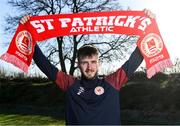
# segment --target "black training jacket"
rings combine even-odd
[[[77,79],[60,71],[53,65],[52,65],[42,53],[38,46],[36,45],[34,54],[33,58],[36,64],[47,77],[58,85],[61,90],[66,92],[66,124],[69,125],[76,125],[74,124],[81,125],[116,125],[120,124],[120,103],[119,92],[122,85],[126,83],[128,79],[134,72],[142,62],[143,58],[138,48],[132,53],[129,59],[124,64],[124,65],[115,72],[102,78],[100,78],[97,76],[90,80],[87,80],[83,78]]]

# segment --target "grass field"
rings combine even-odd
[[[56,126],[61,125],[65,125],[64,117],[63,112],[61,107],[60,106],[61,109],[55,109],[58,107],[47,107],[49,108],[43,107],[39,108],[32,106],[16,105],[18,106],[0,106],[0,126],[7,125],[45,125],[49,126],[53,125]],[[137,111],[129,110],[122,110],[121,115],[121,124],[126,125],[178,125],[180,124],[180,120],[179,119],[180,114],[179,112],[174,115],[176,117],[172,118],[172,115],[168,115],[170,113],[154,113]]]
[[[49,116],[32,115],[25,115],[11,114],[7,115],[3,114],[0,114],[0,125],[49,125],[47,126],[56,125],[63,125],[65,124],[64,120],[58,120],[53,118]]]
[[[57,110],[55,106],[54,108],[48,107],[41,107],[25,105],[0,105],[0,126],[3,125],[63,125],[65,124],[64,117],[62,110],[62,109],[60,106]]]

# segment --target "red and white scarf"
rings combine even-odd
[[[51,38],[61,36],[73,35],[82,34],[119,34],[136,35],[140,36],[139,41],[138,39],[137,44],[145,60],[147,69],[147,77],[150,78],[155,74],[160,71],[167,67],[173,66],[159,31],[155,19],[148,18],[143,11],[113,11],[111,12],[91,12],[87,13],[67,14],[63,14],[40,16],[32,16],[28,22],[24,25],[20,24],[16,31],[14,36],[6,53],[1,56],[1,60],[2,59],[13,64],[21,69],[27,73],[32,60],[33,55],[34,51],[34,47],[37,41],[42,41]]]

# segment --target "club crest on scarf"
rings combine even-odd
[[[19,32],[16,38],[16,45],[19,51],[24,54],[26,55],[30,55],[32,52],[32,37],[30,33],[28,31],[24,30],[24,31]]]
[[[151,34],[146,35],[142,41],[141,46],[142,52],[148,57],[152,57],[158,54],[162,51],[163,47],[163,43],[162,40],[159,35],[153,33],[149,33]]]

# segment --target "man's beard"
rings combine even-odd
[[[98,71],[96,71],[96,73],[93,73],[93,75],[90,73],[89,74],[87,73],[88,71],[86,71],[86,74],[82,73],[82,77],[89,80],[92,79],[93,79],[98,75]],[[93,72],[95,71],[91,70],[89,71],[91,72]]]

